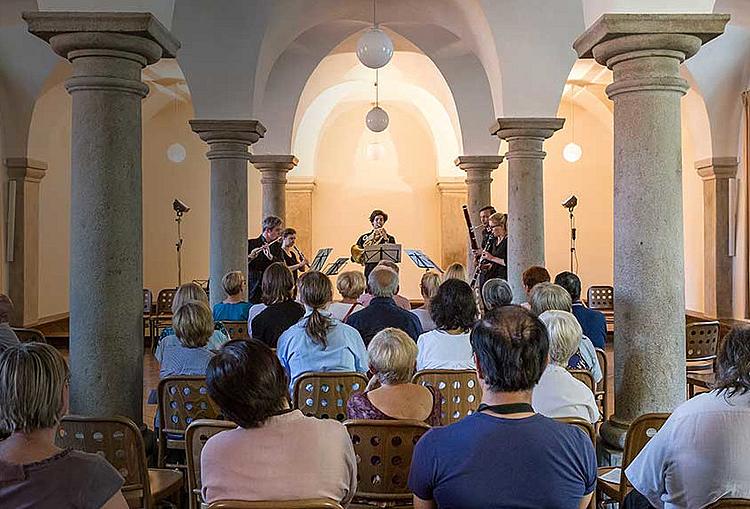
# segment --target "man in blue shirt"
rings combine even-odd
[[[365,308],[350,315],[346,321],[347,324],[358,330],[367,346],[374,335],[386,328],[392,327],[404,330],[415,342],[423,332],[418,317],[414,314],[399,307],[395,302],[393,298],[397,291],[399,284],[398,274],[390,268],[383,266],[378,266],[369,274],[368,281],[370,292],[374,297]]]
[[[570,295],[572,300],[572,312],[582,327],[584,335],[588,337],[596,348],[605,348],[605,341],[607,332],[605,315],[599,311],[588,308],[580,301],[581,287],[581,282],[578,276],[571,272],[565,271],[558,274],[555,278],[554,283],[565,288]]]
[[[433,509],[437,507],[471,508],[552,507],[560,509],[587,508],[596,486],[597,465],[592,440],[578,427],[553,420],[536,413],[531,406],[532,391],[546,367],[549,347],[545,325],[530,312],[518,306],[506,306],[492,311],[488,318],[475,324],[470,337],[475,359],[477,374],[482,391],[482,403],[477,412],[450,426],[431,429],[415,446],[408,484],[414,495],[414,509]]]

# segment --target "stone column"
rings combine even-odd
[[[297,232],[297,246],[311,262],[315,253],[313,250],[313,193],[315,186],[314,178],[299,177],[289,181],[286,185],[286,215],[285,222],[287,226],[294,228]]]
[[[251,156],[248,148],[265,134],[266,128],[257,120],[191,120],[190,124],[193,131],[210,146],[206,156],[210,162],[211,174],[210,211],[210,279],[209,288],[211,305],[220,302],[225,298],[221,283],[226,272],[239,270],[246,273],[248,260],[248,168],[247,163]]]
[[[14,304],[14,312],[10,319],[11,325],[23,327],[31,325],[39,318],[38,311],[39,283],[38,279],[39,267],[39,201],[40,183],[47,171],[47,163],[25,158],[7,158],[5,162],[8,172],[8,180],[15,183],[15,220],[13,225],[7,224],[8,229],[14,231],[12,236],[7,237],[13,241],[13,246],[8,246],[8,250],[12,253],[12,259],[9,263],[9,296]]]
[[[437,188],[440,194],[440,264],[444,269],[449,265],[456,262],[465,263],[468,255],[467,231],[461,206],[467,202],[467,184],[462,178],[437,181]]]
[[[88,415],[124,415],[141,424],[143,399],[142,250],[142,192],[141,161],[142,143],[141,100],[148,94],[148,88],[141,80],[141,69],[163,57],[174,57],[180,43],[149,13],[27,12],[23,15],[31,33],[48,42],[54,51],[72,63],[72,75],[64,83],[72,98],[70,300],[70,364],[71,370],[70,405],[72,413]]]
[[[254,155],[251,159],[252,164],[261,172],[262,195],[263,205],[262,204],[263,218],[273,215],[279,217],[286,222],[286,211],[285,188],[287,181],[286,174],[298,164],[298,159],[292,155]]]
[[[602,437],[610,445],[622,448],[627,427],[639,415],[650,412],[670,412],[685,399],[685,328],[680,99],[687,92],[688,84],[679,74],[680,64],[699,50],[701,44],[721,34],[729,18],[725,15],[701,14],[605,14],[574,42],[574,47],[580,58],[591,58],[613,70],[614,82],[607,87],[607,94],[614,103],[614,253],[615,323],[615,413],[601,428]]]
[[[719,157],[699,161],[694,164],[698,174],[703,179],[704,187],[703,199],[704,213],[704,313],[716,317],[732,317],[733,280],[732,275],[732,258],[729,254],[730,222],[729,182],[736,177],[738,161],[735,157]]]
[[[526,300],[522,279],[523,272],[532,265],[545,266],[543,182],[543,163],[546,153],[542,150],[544,141],[552,136],[555,132],[563,127],[565,119],[559,118],[499,118],[491,129],[491,133],[508,142],[508,151],[504,157],[508,162],[508,281],[512,289],[515,303],[520,303]]]

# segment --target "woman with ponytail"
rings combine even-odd
[[[333,288],[330,280],[323,272],[312,271],[303,274],[298,281],[299,297],[305,308],[305,314],[299,321],[284,332],[278,340],[277,355],[290,380],[289,393],[293,392],[295,382],[299,376],[307,372],[340,372],[349,371],[366,372],[368,363],[366,348],[361,336],[357,330],[333,317],[326,309],[333,297]]]

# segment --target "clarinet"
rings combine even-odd
[[[474,290],[477,284],[481,271],[481,264],[484,257],[480,255],[479,259],[476,263],[475,269],[471,280],[470,285]],[[492,233],[488,233],[484,244],[482,248],[482,253],[487,250],[491,242],[495,238]]]

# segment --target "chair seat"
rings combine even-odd
[[[619,467],[599,467],[597,471],[597,489],[603,493],[608,497],[617,501],[622,502],[619,500],[620,492],[620,484],[604,480],[600,477]]]
[[[150,468],[148,472],[151,490],[154,501],[162,500],[169,497],[180,490],[182,486],[183,474],[178,471],[166,469],[160,469]]]

